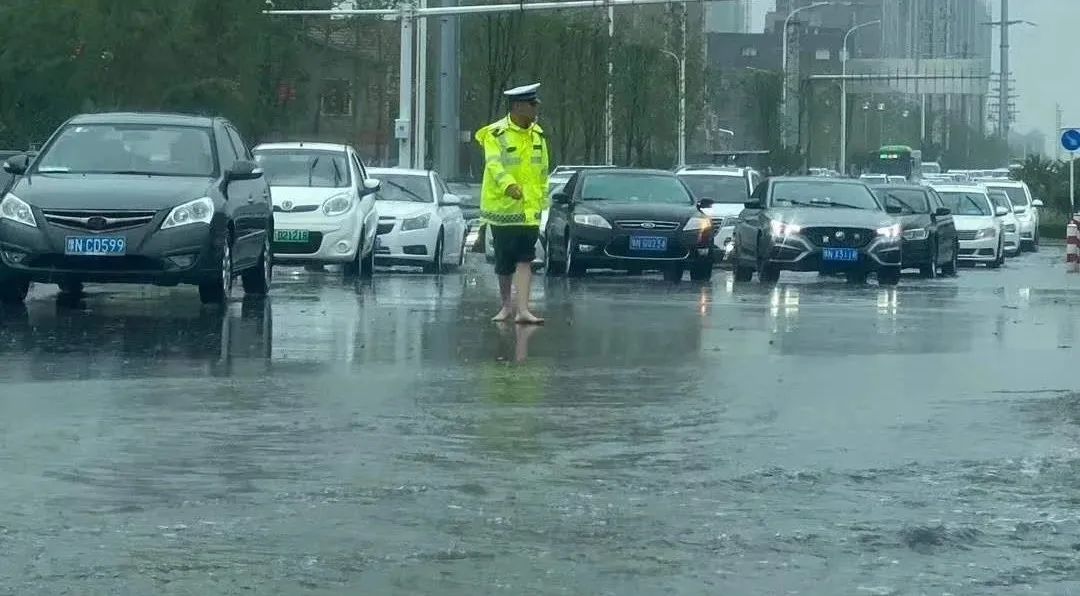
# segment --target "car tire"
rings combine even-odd
[[[7,305],[23,305],[31,287],[31,283],[28,279],[10,278],[5,280],[0,280],[0,304]]]
[[[376,261],[375,245],[373,244],[369,253],[360,260],[360,275],[362,278],[369,279],[373,277],[375,273]],[[357,250],[362,253],[363,249],[362,245],[364,236],[362,234],[361,239],[361,247]]]
[[[1039,252],[1041,243],[1041,239],[1037,226],[1033,236],[1034,240],[1033,240],[1031,248],[1031,252]]]
[[[222,304],[226,303],[231,294],[234,279],[231,237],[227,237],[221,251],[221,261],[216,279],[199,284],[200,299],[203,304]]]
[[[262,253],[256,266],[245,270],[241,275],[242,286],[245,294],[257,296],[266,295],[269,291],[272,282],[273,264],[273,257],[271,244],[268,235],[264,243],[264,245]]]
[[[424,266],[424,273],[440,275],[444,272],[444,232],[440,229],[434,250],[432,262]]]
[[[901,269],[898,267],[880,269],[877,273],[877,277],[879,285],[886,286],[896,286],[899,282],[901,278]]]
[[[77,296],[82,295],[84,290],[84,286],[82,282],[76,281],[62,281],[57,284],[60,293],[64,295]]]
[[[752,281],[754,270],[752,267],[748,267],[743,264],[736,244],[731,252],[730,259],[732,264],[734,281],[740,283],[747,283]]]
[[[705,261],[700,261],[692,264],[690,268],[690,278],[692,281],[703,282],[711,281],[713,273],[712,259]]]
[[[929,252],[931,256],[929,262],[920,266],[920,276],[925,279],[933,279],[937,277],[938,269],[939,249],[940,247],[935,240]]]
[[[467,232],[466,235],[463,235],[460,245],[459,256],[457,263],[456,268],[460,269],[464,266],[465,260],[467,237]]]
[[[997,269],[1001,268],[1005,260],[1003,245],[999,244],[997,252],[997,258],[993,261],[987,264],[988,268],[993,269]]]
[[[552,247],[549,242],[545,247],[545,255],[544,265],[545,275],[555,277],[563,275],[565,271],[565,262],[554,260]]]
[[[584,276],[587,269],[575,261],[574,256],[574,252],[572,248],[574,244],[572,237],[568,231],[566,235],[567,240],[565,256],[566,260],[565,266],[566,268],[566,274],[570,277],[580,277]]]
[[[677,283],[681,281],[683,277],[685,267],[681,262],[676,264],[673,264],[663,269],[663,279],[668,282]]]
[[[942,265],[941,272],[943,275],[952,277],[958,275],[959,267],[959,247],[958,243],[954,243],[951,259],[946,264]]]

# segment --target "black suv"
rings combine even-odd
[[[901,224],[891,216],[865,184],[853,180],[817,177],[770,178],[756,188],[736,225],[732,260],[735,268],[735,281],[748,282],[756,269],[762,283],[776,283],[782,270],[846,274],[850,282],[864,283],[869,273],[876,273],[880,285],[894,285],[899,282],[901,269]],[[900,211],[890,206],[889,211]]]
[[[265,294],[270,286],[273,259],[270,242],[273,223],[269,187],[248,148],[232,124],[221,118],[145,113],[110,113],[77,116],[62,125],[33,160],[27,155],[13,156],[3,165],[6,172],[20,177],[0,201],[0,302],[17,303],[24,300],[31,282],[57,283],[63,292],[80,293],[83,283],[144,283],[162,285],[197,284],[203,303],[224,303],[231,294],[234,276],[241,276],[245,293]]]

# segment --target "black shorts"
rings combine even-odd
[[[518,263],[530,263],[536,258],[535,245],[539,236],[539,228],[534,226],[492,226],[492,237],[494,245],[495,271],[497,275],[511,275],[515,270]]]

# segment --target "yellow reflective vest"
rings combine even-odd
[[[522,226],[540,226],[541,211],[548,207],[548,173],[549,165],[548,146],[543,130],[535,123],[527,129],[516,126],[508,116],[478,130],[475,137],[484,150],[485,166],[481,195],[481,217],[485,223],[495,226],[515,225]],[[520,185],[524,199],[518,200],[506,194],[507,188],[514,184]]]

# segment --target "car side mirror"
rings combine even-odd
[[[903,208],[898,205],[889,204],[885,206],[886,213],[894,215],[900,214],[903,212]]]
[[[381,190],[381,181],[374,178],[368,178],[363,181],[360,190],[361,196],[366,196]]]
[[[744,203],[744,208],[751,210],[759,210],[763,209],[763,205],[762,201],[758,200],[753,200]]]
[[[706,209],[711,207],[715,205],[715,200],[707,198],[702,198],[697,201],[697,207],[700,209]]]
[[[445,206],[460,206],[462,202],[460,197],[453,194],[447,193],[443,195],[440,205]]]
[[[255,180],[261,178],[264,174],[263,170],[255,163],[247,160],[237,160],[226,172],[226,177],[227,181],[242,181]]]
[[[10,157],[3,165],[3,170],[8,173],[14,175],[23,175],[28,170],[30,162],[30,158],[27,154],[23,154]]]
[[[1040,199],[1036,199],[1032,201],[1032,206],[1036,208],[1042,208],[1044,205],[1043,201],[1039,200]]]
[[[951,215],[951,210],[947,208],[941,207],[934,210],[934,215],[940,217]]]
[[[557,192],[552,195],[552,200],[558,204],[567,205],[571,203],[571,199],[570,195],[562,192]]]
[[[1014,213],[1018,214],[1022,214],[1026,213],[1027,209],[1026,207],[1020,206],[1014,206]]]
[[[1010,211],[1006,207],[1002,206],[997,206],[995,209],[995,216],[1002,217],[1008,215]]]

